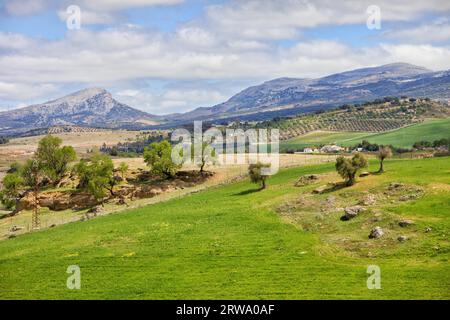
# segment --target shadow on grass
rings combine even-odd
[[[251,189],[242,191],[238,193],[232,194],[235,196],[241,196],[257,192],[264,190],[262,188],[258,188],[256,189]]]

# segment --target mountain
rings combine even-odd
[[[27,107],[0,113],[0,134],[14,134],[21,133],[39,128],[44,128],[53,126],[70,125],[109,128],[120,128],[139,125],[147,126],[155,123],[156,116],[137,110],[115,100],[110,93],[103,89],[97,88],[91,88],[79,91],[58,99],[41,104],[32,105]]]
[[[228,101],[209,108],[199,108],[187,113],[168,116],[167,118],[173,121],[190,121],[196,119],[210,120],[223,119],[243,119],[247,120],[269,118],[279,115],[287,115],[335,107],[342,104],[364,102],[388,96],[397,96],[406,95],[412,97],[427,97],[439,99],[450,99],[450,71],[433,72],[425,68],[405,63],[394,63],[377,67],[359,69],[331,75],[319,79],[291,78],[280,78],[265,82],[260,85],[250,87],[231,97]]]

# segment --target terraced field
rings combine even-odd
[[[340,180],[334,171],[333,164],[328,164],[285,169],[269,179],[267,189],[259,192],[247,180],[217,187],[181,198],[83,222],[76,222],[44,231],[24,235],[0,242],[0,299],[20,299],[82,299],[86,298],[129,299],[143,298],[158,299],[206,299],[210,298],[233,299],[345,299],[450,299],[450,293],[450,219],[450,158],[433,158],[417,160],[386,160],[386,174],[363,177],[353,187],[331,190],[323,194],[313,194],[311,190],[325,183]],[[352,221],[341,221],[342,207],[354,204],[371,193],[378,200]],[[81,290],[66,289],[67,268],[70,264],[81,267]],[[368,264],[381,267],[381,290],[369,290],[366,285]],[[320,181],[303,187],[293,186],[300,175],[318,173]],[[379,239],[368,239],[369,232],[376,224],[385,230],[385,236]],[[401,199],[410,188],[421,191],[412,199]],[[404,229],[397,222],[405,218],[414,220],[414,224]],[[392,182],[403,187],[392,193],[390,188]],[[396,240],[399,235],[404,235],[409,239],[403,243]],[[370,171],[374,171],[379,164],[371,163]]]

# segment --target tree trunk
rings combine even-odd
[[[266,187],[265,179],[262,179],[262,189],[265,189]]]
[[[380,160],[380,167],[378,171],[379,173],[383,173],[384,172],[384,168],[383,164],[384,160]]]

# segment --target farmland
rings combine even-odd
[[[315,131],[287,140],[281,142],[281,150],[296,149],[327,144],[337,144],[343,146],[355,146],[363,140],[382,145],[392,145],[396,147],[407,148],[411,148],[414,143],[422,140],[431,141],[449,137],[450,135],[450,118],[444,119],[433,119],[427,120],[422,123],[411,125],[390,131],[380,133],[360,132],[344,132],[322,131]]]
[[[355,186],[318,194],[310,193],[317,185],[340,180],[331,164],[294,167],[283,170],[269,179],[267,189],[259,192],[246,180],[212,188],[179,198],[83,222],[75,222],[47,230],[23,235],[0,242],[1,289],[0,298],[80,299],[91,298],[120,299],[129,298],[170,299],[246,299],[446,299],[450,298],[449,235],[450,189],[450,162],[448,157],[416,160],[391,160],[386,162],[387,173],[360,178]],[[378,201],[360,216],[350,221],[341,221],[342,206],[352,205],[369,192],[378,196]],[[401,201],[402,193],[385,195],[387,188],[393,183],[422,190],[417,199]],[[382,269],[382,290],[367,290],[367,266],[376,264]],[[67,290],[66,285],[68,265],[79,265],[81,269],[81,290]],[[299,176],[312,173],[320,175],[320,182],[302,187],[293,186]],[[369,230],[377,224],[387,232],[384,238],[368,239]],[[414,225],[404,228],[398,226],[397,221],[404,218],[415,220]],[[399,235],[408,236],[405,242],[396,241]],[[370,171],[376,170],[378,163],[371,162]],[[333,196],[335,204],[330,204]]]

